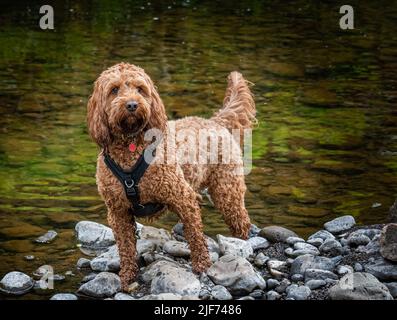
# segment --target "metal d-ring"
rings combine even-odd
[[[132,179],[128,180],[130,181],[124,180],[124,184],[125,184],[127,188],[130,188],[134,186],[134,180]]]

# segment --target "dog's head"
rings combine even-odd
[[[93,140],[100,146],[105,148],[116,139],[123,136],[135,135],[139,135],[152,128],[164,131],[167,119],[164,106],[156,90],[152,81],[142,68],[126,63],[120,63],[111,67],[103,72],[96,81],[94,85],[94,90],[88,102],[87,111],[87,120],[89,132]]]

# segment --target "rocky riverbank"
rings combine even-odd
[[[137,230],[137,247],[139,263],[141,267],[137,281],[131,284],[129,293],[121,293],[119,275],[120,261],[112,230],[106,226],[90,221],[81,221],[75,227],[77,242],[83,256],[76,262],[75,268],[85,274],[79,287],[70,288],[70,292],[52,295],[51,300],[101,299],[130,300],[202,299],[229,300],[235,299],[254,300],[310,300],[331,299],[354,300],[361,299],[392,300],[397,298],[397,224],[362,226],[356,226],[353,216],[343,216],[324,224],[324,229],[313,234],[305,240],[290,230],[277,226],[269,226],[261,229],[253,224],[248,241],[219,235],[214,239],[207,237],[208,246],[213,264],[206,274],[197,275],[192,272],[189,256],[190,251],[183,234],[183,224],[176,224],[171,233],[165,230],[139,224]],[[0,282],[0,289],[3,294],[12,295],[22,295],[39,287],[43,289],[47,282],[40,280],[36,281],[30,276],[18,271],[13,271],[5,275]],[[35,275],[43,277],[48,271],[45,265],[36,271]],[[50,274],[52,280],[57,281],[64,276]],[[56,236],[52,231],[42,241]]]

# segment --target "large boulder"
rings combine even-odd
[[[383,229],[381,233],[380,240],[380,252],[384,258],[392,261],[397,262],[397,223],[393,223],[386,225]]]
[[[328,231],[333,234],[338,234],[348,230],[352,228],[356,223],[354,217],[350,215],[346,215],[334,219],[331,221],[327,222],[324,224],[324,228]]]
[[[105,272],[101,272],[92,280],[84,284],[78,289],[78,293],[92,297],[99,298],[104,298],[113,296],[116,293],[121,290],[121,282],[119,276],[113,273]]]
[[[75,227],[76,235],[78,240],[84,247],[96,249],[102,249],[111,246],[115,243],[115,239],[112,230],[108,227],[98,223],[89,221],[82,221],[77,223]]]
[[[338,283],[330,289],[329,293],[329,297],[333,300],[392,300],[393,298],[390,293],[387,287],[383,284],[376,278],[372,275],[367,273],[361,273],[357,272],[355,273],[350,273],[342,277]]]
[[[255,288],[266,289],[266,282],[254,269],[250,263],[245,259],[239,256],[230,255],[223,256],[209,268],[208,273],[209,278],[216,284],[224,286],[233,294],[246,294],[252,292]]]
[[[251,244],[246,241],[237,238],[229,237],[225,237],[221,235],[218,234],[217,237],[221,254],[223,255],[227,255],[229,254],[239,256],[244,258],[248,258],[249,256],[253,254],[253,249],[251,245]]]
[[[17,271],[7,273],[0,282],[0,291],[7,294],[14,295],[22,295],[28,292],[33,288],[34,284],[34,280],[29,276],[21,272]]]
[[[270,241],[274,243],[279,242],[286,242],[289,237],[298,237],[298,235],[294,232],[290,230],[283,227],[277,226],[267,226],[269,227],[265,227],[259,232],[259,236],[263,237]]]

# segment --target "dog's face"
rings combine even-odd
[[[93,93],[88,102],[88,112],[87,121],[90,134],[94,141],[98,143],[101,147],[105,148],[115,140],[122,136],[135,135],[142,133],[147,129],[156,128],[162,131],[165,129],[166,121],[166,116],[163,104],[149,76],[140,68],[130,64],[120,63],[104,71],[95,82]]]

